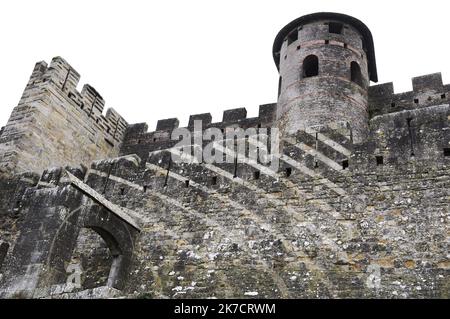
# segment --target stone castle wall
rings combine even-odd
[[[111,297],[170,298],[449,298],[450,284],[449,240],[450,196],[450,85],[443,85],[440,73],[414,78],[412,92],[394,94],[392,83],[368,86],[369,80],[377,81],[373,42],[369,30],[356,19],[338,14],[320,13],[296,19],[277,35],[274,59],[282,76],[279,103],[260,105],[258,118],[247,118],[246,108],[225,110],[222,122],[213,123],[210,113],[191,115],[186,130],[191,139],[188,147],[182,150],[176,146],[182,137],[173,134],[180,122],[175,118],[158,121],[155,131],[149,131],[146,123],[128,125],[113,109],[102,115],[104,100],[91,86],[85,85],[81,93],[76,90],[80,75],[60,57],[54,58],[49,68],[43,61],[37,64],[19,104],[6,125],[0,132],[0,298],[90,298]],[[202,134],[212,127],[225,134],[237,128],[268,132],[270,141],[276,140],[275,127],[283,132],[279,153],[272,153],[279,166],[246,159],[237,152],[239,142],[246,142],[245,155],[249,156],[253,140],[244,136],[215,140],[215,154],[222,158],[229,154],[231,162],[211,163],[194,152],[211,141],[197,141],[201,132],[195,132],[196,120],[202,120]],[[298,79],[302,58],[307,54],[317,54],[321,59],[320,74],[314,78]],[[350,59],[362,65],[362,83],[354,83],[349,68]],[[336,18],[343,23],[343,33],[337,33],[329,25]],[[273,151],[269,144],[258,143],[256,151]],[[287,127],[299,124],[292,133]],[[188,160],[177,163],[176,157]]]

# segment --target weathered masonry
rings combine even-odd
[[[103,115],[104,100],[93,87],[85,85],[80,94],[76,89],[80,75],[62,58],[54,58],[49,66],[44,62],[37,63],[21,99],[0,135],[0,296],[7,298],[101,298],[105,297],[164,298],[252,297],[269,298],[448,298],[450,289],[449,271],[450,159],[450,85],[443,85],[440,73],[413,78],[413,91],[395,95],[392,83],[372,85],[378,80],[373,37],[368,27],[354,17],[333,13],[316,13],[296,19],[283,28],[276,37],[272,53],[280,76],[278,102],[261,105],[258,117],[248,119],[245,108],[225,110],[221,122],[213,123],[210,113],[190,115],[187,129],[193,132],[196,120],[201,120],[205,130],[211,128],[226,132],[235,128],[263,130],[278,128],[281,134],[278,170],[258,161],[241,161],[234,146],[217,140],[216,152],[233,156],[236,160],[230,163],[178,163],[171,158],[181,153],[171,135],[180,124],[177,118],[160,120],[152,132],[145,123],[129,124],[111,108]],[[202,147],[192,139],[192,148]]]

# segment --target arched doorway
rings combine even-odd
[[[102,206],[97,205],[81,206],[69,213],[59,228],[51,244],[51,248],[47,262],[48,274],[45,280],[47,286],[58,284],[64,284],[68,281],[80,284],[80,289],[88,289],[100,286],[106,286],[121,290],[124,286],[128,274],[134,247],[134,243],[138,231],[119,217]],[[88,241],[93,238],[93,242]]]

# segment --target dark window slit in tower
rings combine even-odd
[[[380,166],[384,164],[384,160],[383,156],[376,156],[376,160],[377,166]]]
[[[342,163],[342,169],[345,170],[349,167],[349,161],[347,160],[343,160]]]
[[[357,84],[362,87],[363,85],[363,80],[360,66],[359,65],[357,62],[353,61],[352,63],[351,61],[351,81]]]
[[[284,57],[285,61],[287,59],[287,55],[285,55]]]
[[[329,25],[329,33],[338,34],[342,34],[343,26],[343,24],[334,22],[330,22]]]
[[[290,177],[292,173],[292,169],[293,168],[289,167],[288,168],[287,167],[285,171],[286,173],[286,177]]]
[[[318,57],[314,55],[308,55],[303,61],[303,68],[302,77],[305,78],[317,76],[319,72],[319,64]]]
[[[297,48],[297,50],[300,50],[301,49],[301,45],[298,45]]]
[[[318,161],[315,161],[314,164],[314,168],[319,168],[319,164]]]
[[[346,43],[344,43],[344,48],[348,48],[348,44]]]
[[[446,99],[446,94],[442,94],[441,97],[441,99]]]
[[[125,188],[120,188],[120,195],[124,195],[125,193]]]
[[[414,103],[417,104],[419,103],[419,99],[414,99]]]
[[[396,107],[396,103],[394,102],[392,102],[391,105],[391,107]]]
[[[185,187],[188,188],[190,183],[190,180],[185,180]]]
[[[143,192],[146,193],[147,191],[148,186],[146,185],[144,185],[143,188]]]
[[[253,174],[254,179],[256,180],[260,179],[260,171],[255,171]]]
[[[217,176],[213,176],[211,182],[212,185],[217,185]]]
[[[279,79],[278,88],[278,96],[280,96],[281,92],[282,82],[282,78],[280,75]],[[223,134],[223,130],[222,128],[222,132]]]
[[[446,157],[450,157],[450,148],[445,148],[443,149],[444,153],[445,158]]]
[[[325,40],[325,44],[328,45],[329,44],[329,40]]]

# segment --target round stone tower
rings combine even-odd
[[[373,41],[371,33],[367,26],[357,19],[346,15],[334,13],[315,13],[298,18],[287,25],[278,33],[273,46],[273,56],[280,75],[279,82],[277,114],[278,125],[282,135],[288,135],[311,126],[322,125],[332,125],[338,123],[348,123],[353,140],[356,143],[364,141],[368,133],[368,89],[370,81],[377,82],[377,74]]]

